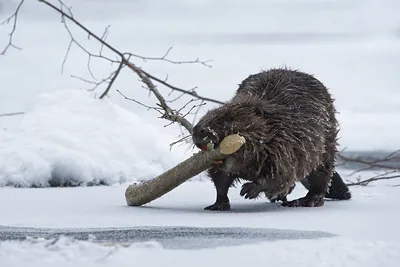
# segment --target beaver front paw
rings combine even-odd
[[[305,197],[286,202],[285,202],[281,204],[282,206],[291,207],[319,207],[324,205],[324,194],[308,192],[306,196]]]
[[[212,205],[208,206],[204,208],[204,210],[219,211],[227,211],[231,210],[231,207],[229,202],[216,202]]]
[[[263,191],[261,186],[258,184],[254,182],[248,182],[250,183],[245,183],[242,187],[241,192],[240,190],[240,195],[245,197],[247,199],[252,199],[257,198],[262,191]]]

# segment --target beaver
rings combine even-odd
[[[324,198],[349,199],[352,195],[334,168],[337,150],[338,121],[335,116],[334,100],[325,85],[311,74],[288,68],[274,68],[250,75],[240,83],[235,95],[227,102],[220,106],[206,112],[193,128],[192,139],[195,146],[203,150],[210,144],[216,149],[224,137],[233,134],[239,134],[246,138],[246,143],[236,152],[228,157],[221,163],[215,164],[207,170],[208,175],[212,180],[216,189],[216,199],[215,203],[203,209],[208,210],[218,210],[223,211],[231,209],[228,193],[229,189],[235,182],[243,180],[248,181],[242,185],[240,195],[247,199],[255,199],[262,193],[272,201],[281,200],[282,206],[293,207],[319,207],[324,205]],[[288,202],[286,197],[293,189],[296,181],[300,181],[309,191],[305,196]]]

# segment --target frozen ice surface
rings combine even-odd
[[[89,240],[96,243],[115,244],[125,244],[143,242],[157,242],[163,247],[167,249],[197,249],[238,245],[258,243],[268,241],[287,240],[313,239],[336,236],[329,233],[317,231],[282,230],[278,229],[231,227],[227,228],[221,227],[184,227],[174,226],[136,227],[126,228],[122,227],[112,228],[65,228],[67,229],[12,227],[8,227],[0,226],[0,240],[21,240],[43,238],[53,240],[62,237],[69,237],[79,240]]]
[[[396,267],[400,259],[400,230],[397,223],[400,215],[397,208],[399,204],[398,188],[387,182],[377,183],[367,187],[352,187],[353,199],[348,201],[327,201],[321,208],[285,208],[276,203],[270,203],[265,199],[250,201],[239,197],[240,187],[231,189],[232,212],[218,212],[204,211],[203,207],[214,201],[214,188],[210,182],[194,181],[184,184],[161,198],[141,207],[127,207],[124,198],[125,186],[30,189],[0,188],[0,225],[19,228],[2,228],[0,232],[3,236],[6,229],[15,238],[28,226],[27,233],[44,232],[50,239],[9,240],[0,242],[0,266],[55,266],[92,266],[99,264],[110,266],[131,266],[133,262],[137,264],[157,265],[194,266],[214,265],[222,262],[229,266],[240,266],[267,261],[272,264],[282,266],[374,266],[384,265],[391,267]],[[89,231],[104,232],[109,241],[88,239],[86,235]],[[299,184],[289,198],[301,197],[307,192]],[[129,229],[139,228],[142,240],[131,238]],[[56,232],[74,232],[76,236],[68,235],[51,238],[51,234]],[[122,235],[120,241],[113,241],[112,238],[119,239],[118,234]]]

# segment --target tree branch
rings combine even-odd
[[[362,164],[367,166],[365,167],[357,170],[352,173],[351,175],[358,173],[358,172],[370,170],[376,168],[388,170],[400,171],[400,168],[395,166],[391,166],[383,163],[391,162],[389,161],[393,160],[399,154],[400,150],[397,150],[392,152],[386,156],[380,159],[370,161],[366,160],[363,160],[357,157],[348,157],[341,154],[338,155],[338,159],[342,160],[343,164],[350,163],[357,163]]]
[[[67,14],[62,8],[59,8],[45,0],[37,0],[40,2],[45,4],[49,7],[61,14],[63,18],[66,18],[74,23],[83,30],[90,36],[97,40],[103,46],[110,50],[120,57],[119,61],[112,60],[101,55],[94,55],[87,50],[75,40],[71,32],[64,21],[65,27],[69,34],[72,42],[76,44],[89,55],[89,61],[92,56],[96,56],[107,60],[114,63],[118,62],[119,66],[108,86],[105,92],[99,98],[103,98],[109,91],[112,85],[119,74],[121,69],[124,65],[128,67],[138,75],[141,80],[156,97],[159,102],[159,105],[164,111],[162,118],[173,122],[177,122],[183,126],[187,130],[191,133],[192,129],[192,125],[190,122],[169,106],[153,81],[155,81],[175,91],[181,92],[195,97],[202,100],[221,104],[224,103],[213,99],[200,96],[192,89],[191,91],[185,90],[172,85],[166,82],[145,71],[129,61],[130,56],[139,57],[145,60],[154,60],[158,59],[167,61],[176,64],[179,62],[166,59],[166,58],[172,48],[168,49],[166,53],[160,58],[141,57],[132,53],[123,53],[113,46],[104,40],[108,27],[101,37],[98,36],[73,17],[71,13]],[[198,60],[182,62],[180,63],[200,63],[204,65],[207,63]],[[70,43],[67,52],[68,54],[71,44]]]
[[[22,115],[26,112],[16,112],[12,113],[8,113],[0,114],[0,117],[14,116],[18,115]]]
[[[101,95],[99,98],[101,99],[105,97],[108,93],[115,81],[119,74],[121,70],[124,66],[123,62],[121,61],[118,68],[115,72],[111,80],[106,89]]]
[[[167,104],[164,98],[157,88],[147,75],[147,73],[142,70],[135,65],[123,58],[123,62],[140,77],[142,81],[154,95],[155,95],[159,102],[159,104],[158,104],[165,112],[162,117],[163,118],[171,121],[172,122],[177,122],[181,124],[189,133],[192,133],[192,124],[185,118],[179,115],[179,113],[171,109]]]
[[[366,186],[370,183],[375,181],[384,180],[389,180],[393,179],[400,178],[400,175],[393,175],[393,176],[375,177],[370,178],[368,179],[362,180],[355,182],[347,183],[348,186],[353,186],[357,185]]]
[[[21,0],[16,9],[14,13],[9,17],[1,23],[1,25],[8,24],[9,24],[12,19],[13,19],[13,24],[11,32],[9,34],[9,39],[8,43],[4,49],[0,54],[1,55],[5,55],[5,54],[9,48],[13,48],[19,50],[23,49],[13,44],[13,36],[16,30],[17,25],[18,15],[19,11],[25,0]]]
[[[92,32],[78,21],[73,18],[72,14],[68,14],[66,13],[61,9],[52,4],[45,0],[37,0],[40,2],[48,6],[59,13],[63,16],[67,18],[78,26],[82,29],[92,37],[96,39],[98,41],[103,45],[118,55],[122,58],[123,57],[123,53],[120,52],[112,46],[110,45],[102,39]],[[63,2],[59,0],[60,4],[61,3]]]
[[[212,60],[202,61],[198,58],[196,60],[184,61],[176,61],[168,59],[167,57],[173,48],[174,47],[170,47],[165,53],[162,57],[148,57],[130,53],[128,54],[134,57],[139,58],[146,62],[149,60],[160,60],[165,61],[169,63],[176,64],[190,64],[197,63],[205,66],[211,68],[212,66],[207,63],[212,62]]]
[[[158,112],[162,115],[163,115],[163,111],[162,113],[161,108],[157,107],[152,107],[145,104],[141,102],[136,100],[136,99],[128,97],[121,92],[117,89],[116,91],[123,97],[127,100],[134,102],[148,109],[149,110],[154,110]]]
[[[247,141],[239,135],[234,134],[224,138],[219,148],[211,151],[201,151],[162,174],[148,181],[138,184],[129,185],[125,192],[126,203],[130,206],[141,206],[158,198],[172,190],[192,177],[200,173],[210,167],[216,161],[223,159],[239,150],[242,145]]]

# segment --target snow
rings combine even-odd
[[[162,128],[148,122],[139,116],[116,105],[106,99],[101,100],[94,98],[92,93],[82,90],[65,90],[38,96],[34,103],[22,117],[17,129],[0,131],[0,142],[2,146],[0,153],[0,186],[37,187],[46,187],[52,185],[86,185],[111,184],[129,181],[138,181],[147,180],[156,176],[179,163],[185,153],[179,146],[170,150],[168,145],[177,139],[169,134],[160,135]],[[181,149],[181,154],[176,152]]]
[[[130,266],[134,265],[143,266],[160,266],[161,264],[169,266],[195,266],[216,265],[222,262],[228,266],[237,266],[258,265],[264,262],[276,266],[295,266],[300,267],[327,266],[331,267],[335,266],[374,267],[382,266],[395,267],[399,259],[399,244],[392,242],[359,242],[344,238],[336,238],[331,240],[316,241],[312,240],[303,240],[294,242],[288,241],[278,241],[270,243],[242,246],[232,248],[206,249],[193,251],[189,250],[165,250],[151,242],[132,245],[126,248],[118,246],[106,247],[82,241],[78,242],[67,239],[61,239],[56,242],[43,241],[32,244],[30,242],[18,243],[12,242],[4,243],[0,254],[3,258],[0,262],[6,266],[24,266],[28,261],[30,266],[50,266],[55,263],[59,266]],[[332,262],[332,255],[336,256]],[[25,252],[29,249],[29,253]]]
[[[0,231],[2,226],[52,228],[99,228],[145,226],[233,227],[323,231],[337,236],[306,240],[281,240],[258,243],[213,247],[205,237],[205,248],[190,250],[184,247],[172,251],[153,239],[125,247],[117,244],[108,246],[69,238],[53,240],[0,241],[0,266],[117,266],[148,265],[199,266],[210,265],[245,266],[259,264],[286,266],[397,266],[400,260],[399,191],[397,180],[375,182],[365,187],[352,187],[353,199],[349,201],[327,201],[322,208],[284,208],[261,199],[250,201],[239,196],[240,187],[230,190],[233,211],[224,213],[203,211],[204,207],[213,203],[215,196],[213,185],[199,176],[148,205],[136,208],[125,206],[124,191],[131,181],[150,179],[191,155],[187,144],[169,149],[169,144],[179,138],[180,130],[177,126],[164,127],[165,121],[157,118],[158,114],[124,99],[114,90],[102,101],[95,99],[105,87],[89,92],[82,90],[92,87],[78,79],[71,79],[71,75],[91,79],[87,67],[87,56],[74,46],[61,73],[61,65],[70,39],[59,21],[59,16],[36,1],[25,1],[14,40],[23,50],[9,50],[6,56],[0,56],[0,114],[24,111],[22,116],[0,117]],[[397,137],[400,121],[394,119],[400,112],[398,70],[400,66],[399,0],[346,1],[342,0],[317,1],[313,0],[278,1],[203,1],[163,0],[142,1],[69,0],[64,2],[73,6],[74,15],[101,36],[106,25],[111,25],[108,40],[120,50],[150,56],[162,56],[170,46],[174,47],[170,54],[172,60],[211,59],[212,68],[196,65],[173,65],[165,62],[134,60],[136,64],[182,88],[197,86],[199,94],[224,101],[230,98],[240,82],[250,74],[268,68],[286,66],[312,73],[329,87],[335,99],[341,125],[340,147],[358,151],[399,149],[400,141]],[[153,106],[154,100],[129,70],[124,70],[113,86],[128,96]],[[56,178],[60,181],[67,179],[87,185],[105,183],[110,186],[62,188],[25,188],[31,186],[46,186]],[[92,58],[92,72],[97,79],[107,76],[116,67]],[[0,2],[0,21],[12,11],[18,0]],[[96,52],[100,48],[76,28],[71,27],[77,38]],[[0,27],[0,48],[6,44],[11,25]],[[306,191],[299,184],[289,198],[302,197]],[[177,109],[190,97],[170,105]],[[200,115],[215,105],[208,104],[200,110]],[[376,175],[365,171],[364,178]],[[5,187],[6,184],[24,188]],[[170,90],[160,89],[167,95]]]
[[[91,264],[104,264],[108,266],[146,263],[155,266],[161,264],[184,266],[188,264],[197,266],[222,262],[229,266],[260,263],[264,261],[281,266],[299,266],[375,266],[382,263],[386,266],[397,266],[400,256],[400,230],[397,225],[400,215],[397,210],[399,204],[398,187],[392,187],[393,183],[385,182],[376,183],[367,187],[352,187],[353,199],[348,201],[327,201],[322,208],[286,208],[270,203],[266,199],[246,200],[239,196],[240,187],[231,189],[229,195],[232,202],[232,212],[218,212],[204,211],[203,207],[214,201],[215,193],[211,182],[193,181],[181,186],[160,198],[142,207],[126,207],[124,196],[125,185],[103,187],[77,188],[25,189],[0,188],[0,203],[8,203],[0,205],[1,225],[61,229],[84,228],[117,228],[141,226],[168,226],[211,227],[240,227],[321,231],[334,234],[336,236],[309,240],[283,240],[259,242],[251,244],[209,247],[205,238],[205,247],[201,249],[190,249],[184,248],[172,249],[164,248],[160,242],[153,240],[125,245],[111,244],[107,246],[90,242],[66,238],[48,241],[4,241],[0,243],[0,266],[20,266],[28,262],[34,266],[41,264],[48,266],[55,264],[81,266],[91,266]],[[305,194],[305,189],[299,184],[289,198],[299,197]]]
[[[329,87],[335,99],[342,128],[340,142],[341,148],[352,150],[375,150],[383,149],[392,151],[394,147],[400,147],[400,141],[393,132],[400,128],[400,122],[392,117],[399,113],[399,87],[398,70],[400,66],[400,41],[398,37],[400,21],[397,11],[400,7],[398,0],[375,0],[355,1],[333,0],[320,2],[312,0],[278,1],[240,1],[233,5],[230,1],[184,1],[180,0],[160,1],[118,1],[117,8],[109,2],[97,0],[88,1],[68,0],[67,4],[73,6],[75,17],[80,19],[98,34],[102,34],[106,26],[111,25],[107,40],[121,50],[154,57],[163,55],[170,46],[174,47],[170,54],[172,60],[212,60],[210,69],[199,64],[175,65],[164,62],[150,61],[146,62],[133,58],[135,63],[163,79],[168,75],[168,81],[177,86],[184,88],[198,87],[199,94],[225,101],[231,97],[238,84],[250,74],[272,67],[287,66],[314,74]],[[71,51],[62,74],[61,66],[70,37],[59,22],[59,16],[35,1],[27,1],[20,17],[21,22],[14,40],[23,50],[12,50],[0,60],[0,79],[5,86],[0,88],[0,113],[24,111],[31,105],[30,100],[39,94],[74,88],[90,88],[94,86],[75,79],[71,79],[70,75],[91,79],[87,66],[87,56],[74,46]],[[154,98],[150,96],[130,70],[124,70],[113,88],[147,104],[154,105]],[[156,118],[159,114],[125,100],[115,90],[110,93],[110,101],[145,117],[154,124],[165,125],[164,121]],[[92,58],[92,72],[97,79],[107,76],[116,66]],[[100,46],[70,24],[72,32],[96,54]],[[16,128],[19,121],[17,117],[0,119],[0,128]],[[11,12],[17,1],[9,2],[4,3],[4,14]],[[169,127],[164,130],[176,135],[181,131],[176,127]],[[6,36],[11,27],[0,27],[0,36]],[[201,114],[214,105],[209,103],[201,109]],[[190,98],[186,98],[172,107],[178,108]],[[0,38],[0,46],[4,46],[7,38]],[[105,87],[101,87],[95,91],[99,95]],[[160,87],[161,92],[168,94],[170,91]],[[45,47],[42,39],[47,37]],[[105,50],[106,55],[115,57]],[[171,98],[180,95],[176,92]],[[48,32],[53,34],[48,38]]]

